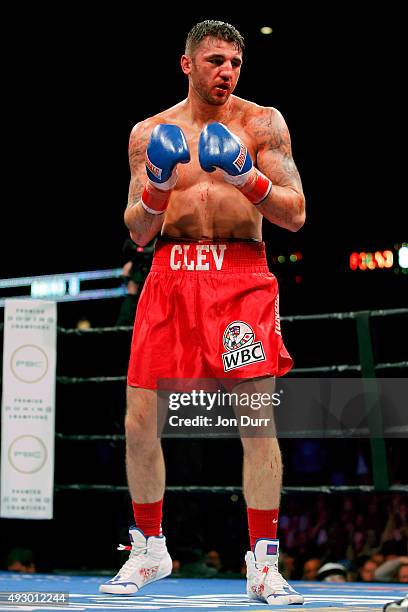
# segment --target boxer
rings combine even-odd
[[[153,264],[137,308],[128,374],[126,429],[126,467],[136,526],[130,528],[130,557],[115,577],[100,586],[101,593],[133,594],[145,585],[170,574],[172,564],[161,529],[162,507],[165,485],[165,467],[157,426],[156,393],[159,379],[213,378],[222,381],[243,380],[238,388],[250,392],[273,388],[275,377],[284,375],[292,366],[292,360],[283,343],[279,319],[278,285],[275,276],[268,270],[262,238],[263,219],[295,233],[305,223],[305,200],[299,174],[293,159],[289,131],[281,114],[274,108],[262,106],[234,95],[243,63],[244,39],[234,26],[218,21],[204,21],[194,26],[188,34],[180,68],[188,79],[188,97],[170,108],[138,123],[131,132],[129,147],[131,177],[125,221],[133,241],[142,247],[158,235]],[[303,596],[296,592],[279,573],[277,528],[282,474],[282,463],[277,437],[243,437],[244,468],[243,487],[247,510],[251,550],[246,554],[248,597],[272,605],[303,604]]]

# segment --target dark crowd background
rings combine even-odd
[[[221,11],[216,3],[197,10],[187,7],[174,16],[174,7],[163,8],[154,16],[148,8],[111,6],[88,9],[65,5],[58,8],[29,7],[5,17],[6,60],[4,82],[2,139],[5,155],[2,189],[7,203],[0,247],[1,278],[111,268],[123,265],[122,245],[128,234],[123,222],[129,179],[127,148],[130,131],[137,122],[185,98],[188,84],[178,65],[187,33],[193,24],[208,17],[228,21],[240,29],[246,39],[246,50],[237,95],[280,110],[289,125],[295,159],[303,181],[307,202],[307,224],[296,234],[264,222],[264,237],[271,257],[299,252],[304,256],[298,264],[272,265],[281,283],[281,308],[283,313],[320,312],[401,305],[406,299],[407,276],[387,269],[359,272],[349,272],[349,253],[386,250],[407,240],[407,214],[401,191],[404,170],[399,152],[405,121],[403,101],[403,18],[395,4],[383,7],[347,2],[321,7],[317,4],[272,2],[256,11],[241,11],[228,2]],[[88,306],[96,325],[115,320],[117,305],[102,301]],[[82,304],[60,307],[60,324],[72,324]],[[270,25],[274,32],[269,36],[260,34],[261,25]]]
[[[405,174],[398,150],[403,128],[402,67],[403,20],[396,7],[332,3],[328,9],[311,3],[287,6],[276,2],[250,14],[228,5],[221,11],[208,5],[202,11],[172,8],[154,10],[106,6],[88,10],[63,4],[58,8],[30,7],[6,17],[5,91],[2,129],[5,203],[0,246],[1,278],[120,267],[125,263],[121,247],[127,235],[123,220],[129,178],[127,148],[130,129],[138,121],[176,103],[186,95],[187,85],[178,65],[187,32],[195,22],[211,17],[231,22],[245,35],[247,47],[237,95],[277,108],[283,113],[291,132],[294,156],[304,184],[308,216],[306,225],[295,235],[265,222],[264,236],[272,269],[280,281],[281,315],[307,313],[407,307],[407,275],[398,270],[349,271],[349,253],[390,249],[407,240],[407,217],[402,188]],[[407,495],[399,493],[283,496],[280,522],[284,567],[287,577],[302,578],[307,560],[343,562],[352,578],[360,579],[359,569],[377,553],[376,564],[407,555]],[[56,493],[53,521],[0,521],[0,562],[7,567],[10,553],[17,547],[16,557],[35,558],[37,571],[68,570],[99,571],[117,569],[122,561],[114,546],[125,539],[131,517],[128,495],[120,490],[108,493],[63,491]],[[243,555],[248,545],[244,505],[241,494],[166,494],[164,527],[172,554],[184,575],[241,575]],[[373,478],[368,440],[300,441],[282,440],[286,486],[371,484]],[[241,453],[239,440],[164,440],[169,485],[241,485]],[[57,389],[57,433],[123,434],[124,386],[84,385],[79,389],[67,385]],[[298,367],[359,362],[354,321],[283,324],[284,339]],[[56,483],[125,484],[124,451],[122,443],[56,441]],[[124,332],[115,339],[95,335],[60,339],[58,373],[64,376],[120,376],[125,374],[131,336]],[[376,362],[406,361],[407,332],[406,317],[379,321],[372,327]],[[59,325],[73,328],[81,317],[89,318],[93,327],[116,325],[121,304],[119,299],[58,305]],[[405,441],[387,440],[391,484],[407,484]],[[303,258],[295,264],[277,265],[277,255],[300,252]],[[261,25],[273,26],[270,38],[258,32]]]

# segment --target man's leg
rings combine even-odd
[[[270,419],[269,425],[253,426],[241,428],[241,439],[243,447],[243,488],[244,496],[247,506],[250,541],[252,550],[258,538],[276,538],[282,481],[282,459],[273,419],[273,406],[265,406],[258,410],[246,409],[246,415],[256,419]],[[242,382],[234,391],[251,397],[266,393],[271,398],[275,389],[275,379],[270,377]]]
[[[245,409],[247,415],[255,419],[265,419],[262,423],[254,421],[253,427],[240,428],[244,456],[243,465],[243,485],[244,495],[247,506],[248,522],[251,550],[246,556],[247,572],[247,593],[250,598],[266,602],[271,605],[303,604],[304,598],[292,588],[280,574],[278,569],[279,543],[277,536],[278,517],[282,482],[282,461],[273,416],[273,405],[268,405],[257,410]],[[275,388],[275,381],[272,377],[243,382],[234,391],[245,396],[258,398],[268,396],[272,399]],[[242,409],[237,411],[242,414]]]
[[[165,538],[161,534],[162,507],[165,485],[165,468],[160,439],[158,435],[157,422],[156,392],[146,389],[127,387],[127,410],[125,422],[126,440],[126,465],[129,490],[131,495],[136,528],[129,529],[131,542],[129,559],[114,578],[100,586],[100,591],[104,593],[129,595],[134,593],[147,584],[171,574],[172,561],[167,551]]]
[[[244,451],[243,468],[243,490],[247,507],[250,541],[252,550],[258,538],[276,538],[277,530],[282,480],[282,466],[281,455],[277,438],[242,438]]]
[[[158,437],[157,422],[156,392],[151,390],[131,387],[127,387],[127,410],[125,422],[126,442],[126,465],[128,484],[131,496],[136,525],[147,536],[153,535],[157,536],[161,534],[162,505],[165,487],[165,468],[160,438]]]

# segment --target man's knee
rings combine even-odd
[[[150,447],[155,446],[155,442],[159,443],[159,439],[157,426],[156,392],[146,389],[128,387],[127,394],[127,408],[125,420],[125,430],[127,443],[141,447]]]
[[[258,456],[262,458],[268,458],[272,455],[280,457],[280,450],[278,440],[276,437],[260,436],[254,437],[241,437],[244,453],[247,457],[254,458]]]

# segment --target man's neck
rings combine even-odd
[[[185,102],[185,110],[192,124],[202,127],[209,122],[214,121],[214,122],[227,123],[232,116],[234,104],[234,96],[231,96],[225,104],[221,105],[212,105],[199,98],[197,94],[193,91],[191,89]]]

